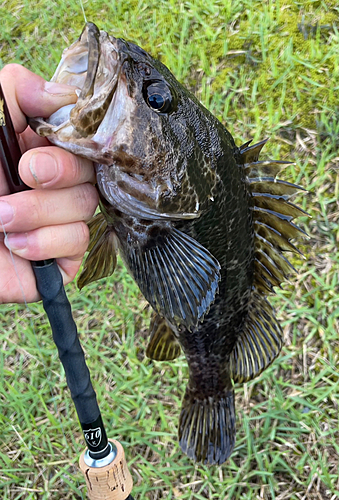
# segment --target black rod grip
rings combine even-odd
[[[85,361],[84,353],[79,340],[77,330],[63,284],[62,276],[55,260],[44,263],[38,262],[31,262],[36,279],[37,287],[39,292],[52,329],[53,339],[57,347],[60,359],[64,368],[67,382],[90,453],[93,458],[101,458],[102,452],[108,448],[108,442],[106,433],[104,429],[95,393],[90,378],[90,374]]]

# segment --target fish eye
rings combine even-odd
[[[148,84],[144,90],[144,96],[145,100],[149,107],[160,113],[167,113],[171,110],[172,100],[172,96],[171,92],[169,88],[165,83],[161,82],[154,82],[149,84]]]

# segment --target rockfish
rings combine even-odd
[[[299,252],[290,240],[303,231],[292,222],[295,217],[306,213],[288,200],[301,188],[276,177],[285,161],[258,161],[259,154],[266,141],[253,145],[249,142],[238,147],[225,127],[187,90],[178,82],[169,70],[137,45],[111,36],[88,22],[77,41],[65,50],[52,81],[79,86],[78,103],[61,108],[47,119],[37,118],[30,121],[33,129],[56,145],[95,162],[101,212],[89,223],[91,239],[87,259],[78,283],[80,288],[92,281],[111,275],[115,269],[117,250],[153,310],[147,356],[156,360],[172,360],[183,351],[188,362],[189,378],[179,420],[179,440],[182,451],[195,460],[210,464],[222,464],[230,455],[235,443],[236,425],[233,383],[249,381],[266,369],[278,355],[282,346],[282,331],[266,296],[286,278],[292,267],[283,251]]]

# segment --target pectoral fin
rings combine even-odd
[[[154,360],[161,361],[169,361],[175,359],[180,355],[181,349],[179,344],[172,330],[166,320],[157,314],[155,312],[152,317],[150,328],[150,340],[146,352],[146,356]]]
[[[117,258],[117,240],[115,234],[108,226],[104,214],[100,213],[91,219],[88,225],[90,232],[90,243],[88,248],[89,254],[88,254],[82,271],[77,282],[78,287],[81,289],[88,284],[99,279],[112,275],[116,266]]]
[[[170,226],[163,227],[159,226],[159,230],[154,238],[150,239],[146,244],[138,244],[138,240],[129,246],[124,239],[120,239],[121,255],[144,296],[159,315],[166,318],[170,323],[182,325],[188,328],[195,326],[201,321],[213,302],[218,288],[218,282],[220,278],[220,265],[210,252],[192,238]]]

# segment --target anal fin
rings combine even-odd
[[[252,297],[247,318],[244,324],[242,332],[239,336],[230,357],[230,372],[231,376],[235,382],[240,383],[246,382],[256,377],[270,365],[279,354],[283,343],[283,336],[281,328],[275,317],[274,312],[267,299],[254,293]]]
[[[167,321],[156,313],[153,313],[150,328],[150,340],[146,352],[146,356],[153,360],[162,361],[169,361],[175,359],[180,355],[181,351],[180,345]]]

